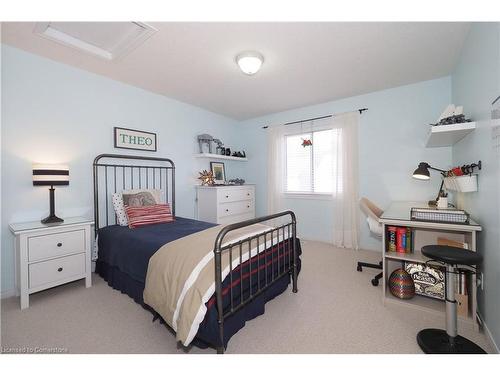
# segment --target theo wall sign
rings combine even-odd
[[[157,152],[157,137],[156,133],[146,132],[137,130],[118,127],[114,127],[114,147],[119,148],[139,150],[146,151],[150,151]]]

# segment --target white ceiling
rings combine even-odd
[[[130,53],[116,61],[108,61],[40,37],[33,33],[35,23],[2,23],[2,41],[7,44],[77,67],[121,81],[240,120],[285,110],[445,76],[452,72],[469,28],[470,23],[149,23],[159,31]],[[255,76],[247,76],[240,71],[234,60],[236,54],[245,50],[256,50],[264,55],[265,61],[261,70]]]

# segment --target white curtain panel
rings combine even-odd
[[[359,234],[358,184],[358,134],[359,112],[334,115],[332,122],[334,128],[338,129],[338,137],[333,137],[334,149],[337,153],[336,158],[336,166],[334,175],[333,204],[333,227],[333,244],[337,247],[355,249],[359,249],[359,244],[358,240]]]
[[[283,192],[285,173],[285,130],[283,126],[276,126],[268,128],[268,163],[267,167],[268,175],[267,183],[268,195],[268,199],[267,204],[268,214],[273,214],[283,210]]]

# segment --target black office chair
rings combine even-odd
[[[360,207],[367,217],[367,221],[371,232],[378,237],[382,238],[383,232],[382,226],[380,223],[380,218],[383,212],[381,209],[368,199],[363,197],[359,200]],[[363,267],[382,270],[382,261],[378,262],[380,263],[375,264],[371,263],[359,262],[357,264],[357,271],[362,273]],[[372,286],[379,286],[379,281],[382,277],[384,273],[380,272],[371,280]]]
[[[417,335],[417,341],[420,347],[425,353],[432,354],[487,354],[484,350],[476,344],[464,337],[457,334],[457,303],[455,299],[455,280],[454,275],[458,273],[457,265],[462,265],[475,266],[481,263],[482,257],[475,252],[455,247],[440,245],[427,245],[422,248],[422,254],[431,259],[437,261],[446,265],[446,290],[445,294],[446,306],[446,330],[438,329],[425,329],[420,331]]]

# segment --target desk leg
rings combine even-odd
[[[386,278],[387,262],[385,257],[386,243],[386,226],[387,225],[383,224],[382,229],[382,234],[383,232],[382,239],[382,302],[385,307],[386,297]]]

